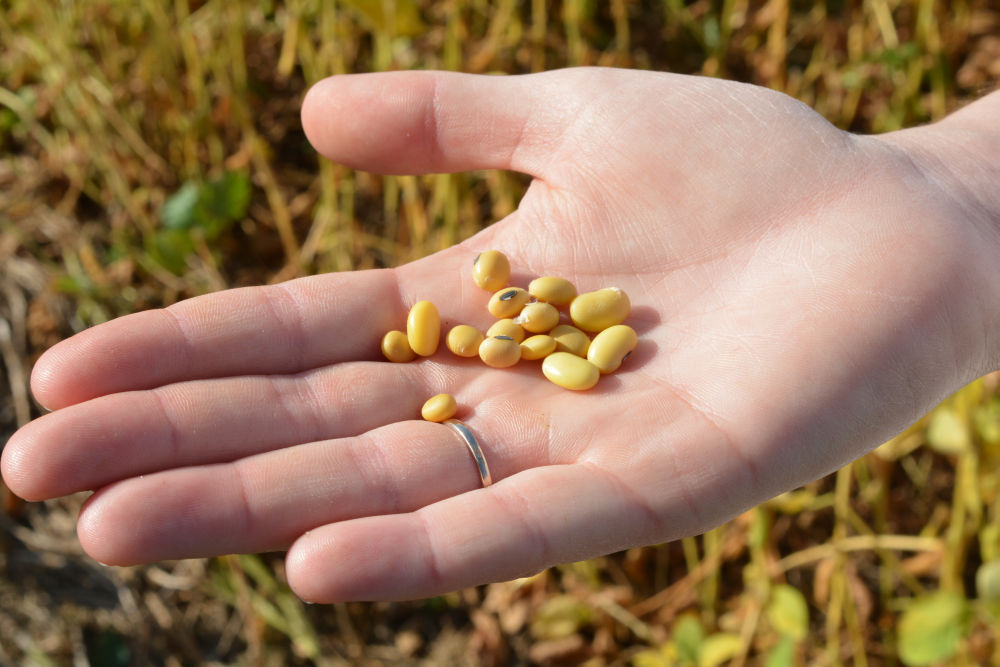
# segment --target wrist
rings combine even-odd
[[[1000,369],[1000,238],[1000,90],[933,124],[883,135],[877,138],[902,150],[907,159],[922,176],[928,188],[934,188],[948,203],[950,224],[964,226],[976,239],[976,246],[970,248],[968,268],[976,293],[967,295],[982,313],[984,347],[982,373]]]

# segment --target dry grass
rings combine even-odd
[[[40,351],[75,331],[122,314],[235,285],[278,281],[300,275],[398,264],[450,245],[513,210],[527,182],[518,175],[494,172],[416,177],[377,177],[319,161],[300,133],[297,108],[308,84],[332,73],[407,68],[440,68],[479,72],[526,72],[580,64],[614,65],[737,78],[780,89],[812,105],[838,126],[861,132],[880,132],[936,119],[1000,81],[1000,11],[992,0],[715,1],[633,1],[393,0],[197,2],[9,0],[0,16],[0,343],[7,390],[0,394],[0,429],[4,438],[38,412],[26,392],[26,374]],[[958,609],[954,664],[1000,664],[996,611],[975,590],[977,570],[1000,557],[1000,393],[996,376],[976,382],[884,448],[823,480],[764,505],[703,536],[553,569],[529,580],[501,583],[415,603],[304,606],[287,591],[278,557],[236,556],[133,568],[105,569],[82,555],[73,533],[79,497],[25,506],[7,495],[0,525],[0,663],[49,665],[332,664],[719,664],[895,664],[906,640],[905,609],[928,604],[939,619]],[[230,173],[246,179],[248,198],[233,215],[187,229],[164,229],[163,205],[187,183],[201,188]]]

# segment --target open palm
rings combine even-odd
[[[318,150],[339,162],[378,172],[419,173],[502,167],[536,177],[515,213],[460,245],[394,270],[322,275],[275,286],[232,290],[129,316],[85,332],[51,349],[35,368],[32,388],[51,413],[22,429],[4,449],[3,472],[12,490],[32,500],[98,488],[80,516],[79,535],[86,550],[101,561],[118,564],[245,551],[288,549],[287,574],[295,592],[313,601],[416,597],[533,572],[549,565],[702,532],[759,501],[828,472],[893,434],[959,385],[989,370],[983,340],[984,316],[971,304],[942,305],[976,280],[966,267],[982,263],[985,230],[958,220],[946,197],[893,138],[861,138],[836,130],[808,108],[780,94],[742,84],[670,75],[608,70],[571,70],[524,77],[482,77],[428,73],[347,76],[324,81],[310,92],[303,111],[305,130]],[[582,292],[615,285],[630,294],[639,346],[623,368],[586,392],[569,392],[544,380],[535,361],[500,371],[446,352],[407,365],[384,362],[377,351],[382,333],[403,326],[409,305],[424,298],[437,304],[445,324],[489,325],[488,294],[471,283],[471,259],[493,247],[511,258],[514,285],[543,274],[569,278]],[[482,490],[467,449],[448,427],[415,420],[424,399],[439,392],[452,393],[485,452],[497,484]]]

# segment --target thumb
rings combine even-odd
[[[498,76],[419,71],[340,75],[321,80],[308,91],[302,106],[302,124],[309,141],[320,153],[337,162],[366,171],[409,174],[464,171],[478,169],[508,169],[542,177],[546,162],[583,102],[575,92],[582,72],[578,69],[528,75]]]

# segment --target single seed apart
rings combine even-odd
[[[563,324],[553,328],[548,334],[556,340],[557,346],[557,351],[567,352],[582,357],[586,357],[591,342],[587,334],[571,325]]]
[[[489,250],[479,254],[475,259],[473,267],[473,281],[481,288],[492,292],[501,289],[506,285],[510,275],[510,266],[509,261],[503,253],[495,250]]]
[[[425,402],[421,410],[422,419],[433,422],[442,422],[454,416],[457,410],[457,404],[454,397],[446,393],[442,393],[432,397]]]
[[[505,288],[494,293],[489,302],[488,307],[489,312],[498,319],[511,318],[517,315],[528,302],[530,299],[528,292],[520,288]]]
[[[536,302],[525,305],[521,312],[513,321],[520,325],[525,330],[532,333],[546,333],[559,324],[559,312],[552,304],[541,302]]]
[[[474,357],[478,355],[478,349],[484,338],[483,334],[479,330],[472,326],[463,324],[453,327],[449,332],[446,338],[446,345],[451,352],[458,356],[465,357]]]
[[[544,334],[540,334],[529,337],[520,344],[521,350],[521,358],[525,360],[536,360],[544,358],[556,350],[556,340],[549,335]]]
[[[497,321],[486,331],[486,337],[508,336],[519,343],[523,341],[525,337],[525,330],[511,318],[506,318]]]
[[[614,372],[631,353],[637,345],[637,336],[634,330],[629,326],[620,324],[608,328],[597,334],[591,343],[587,353],[587,359],[597,367],[602,374]]]
[[[535,299],[558,306],[569,305],[577,295],[577,290],[571,282],[562,278],[549,276],[543,276],[534,280],[529,284],[528,291]]]
[[[407,319],[407,336],[410,347],[417,354],[421,356],[428,356],[433,355],[439,345],[441,324],[437,308],[430,301],[419,301],[412,306]]]
[[[592,332],[598,332],[623,322],[630,312],[630,300],[624,291],[616,287],[612,287],[582,294],[576,297],[570,305],[570,315],[574,325],[585,331]]]
[[[542,371],[546,378],[558,385],[568,389],[581,391],[589,389],[598,383],[600,372],[596,366],[587,360],[566,352],[556,352],[547,356],[542,363]]]
[[[479,349],[479,356],[486,365],[496,368],[503,368],[515,365],[521,358],[521,346],[509,336],[493,336],[485,339]]]
[[[403,331],[394,330],[387,333],[382,339],[381,348],[384,355],[389,361],[399,363],[410,362],[416,357],[408,342],[407,336]]]

